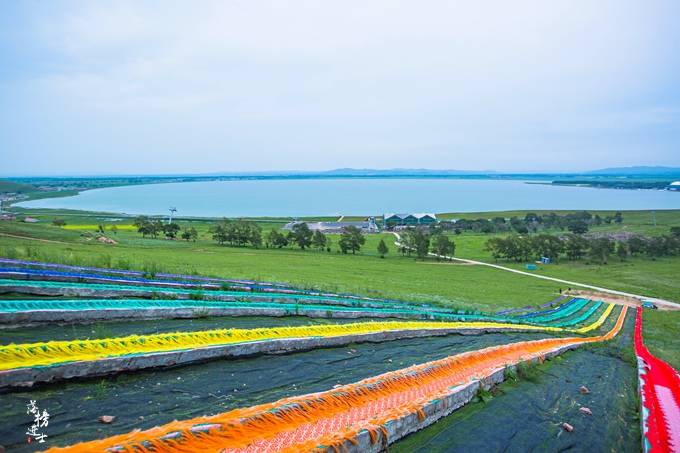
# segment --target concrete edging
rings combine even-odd
[[[92,287],[88,288],[47,286],[43,287],[17,284],[0,286],[0,294],[13,293],[38,296],[61,297],[74,297],[112,299],[119,298],[132,298],[153,299],[153,297],[162,296],[178,300],[192,300],[191,293],[180,293],[173,291],[166,287],[156,287],[145,290],[140,286],[129,285],[129,288],[115,290]],[[368,300],[344,298],[340,297],[310,296],[299,294],[288,294],[251,291],[242,291],[242,295],[232,295],[214,294],[219,291],[197,289],[196,291],[202,291],[201,300],[222,301],[272,302],[295,304],[322,304],[362,308],[391,309],[408,309],[405,303],[401,307],[397,304],[381,303]],[[194,291],[193,289],[181,289],[187,291]],[[312,297],[317,299],[308,299]]]
[[[387,451],[387,446],[405,437],[410,434],[425,428],[470,402],[481,388],[487,390],[493,386],[504,381],[506,370],[513,370],[517,369],[517,364],[511,364],[496,369],[482,379],[469,382],[450,389],[450,393],[443,398],[431,401],[422,408],[425,418],[421,421],[416,413],[412,413],[387,422],[384,426],[387,436],[378,429],[375,443],[371,441],[370,433],[364,429],[351,439],[345,440],[340,446],[332,447],[326,447],[325,452],[334,453],[339,450],[349,453],[376,453]],[[559,347],[545,354],[544,358],[551,358],[569,350],[577,349],[580,344]],[[537,362],[539,358],[534,358],[518,363],[526,363]]]
[[[251,356],[261,354],[282,354],[319,348],[343,346],[350,343],[379,342],[430,336],[443,336],[452,334],[471,335],[479,335],[487,333],[512,331],[525,332],[536,332],[517,329],[488,328],[490,329],[437,329],[399,330],[331,337],[290,338],[255,341],[182,350],[105,358],[100,360],[67,362],[48,366],[26,367],[0,371],[0,388],[11,387],[30,387],[37,383],[45,383],[68,379],[93,377],[152,368],[162,368],[219,359]]]
[[[23,327],[45,323],[87,323],[103,321],[126,320],[143,320],[173,318],[195,318],[213,316],[237,317],[242,316],[265,316],[270,317],[303,316],[311,318],[347,319],[368,318],[388,318],[414,320],[432,320],[437,317],[422,314],[396,313],[385,312],[338,310],[306,309],[302,307],[296,311],[284,308],[259,308],[255,305],[253,308],[245,307],[227,307],[223,308],[215,307],[149,308],[121,309],[115,308],[75,310],[33,310],[10,312],[0,312],[0,328]]]

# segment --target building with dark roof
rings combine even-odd
[[[385,213],[383,216],[383,221],[384,225],[389,227],[400,226],[408,226],[429,225],[437,222],[436,214],[431,213]]]

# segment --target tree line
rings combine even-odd
[[[621,224],[623,220],[622,212],[617,212],[613,215],[609,215],[602,217],[598,214],[593,215],[588,210],[561,215],[554,213],[543,215],[529,212],[522,218],[515,216],[508,219],[499,216],[489,219],[484,218],[474,219],[460,219],[454,222],[441,222],[437,227],[459,234],[466,230],[477,233],[493,233],[514,232],[520,234],[526,234],[543,230],[567,230],[576,234],[587,233],[590,227],[605,224]]]
[[[330,236],[318,230],[312,231],[307,224],[303,222],[294,224],[290,231],[284,232],[274,228],[264,235],[260,226],[253,221],[225,219],[211,226],[209,230],[213,240],[219,244],[240,247],[249,246],[257,248],[263,247],[280,249],[288,247],[297,247],[303,250],[310,249],[331,252],[332,241]],[[452,256],[455,251],[455,243],[441,231],[433,233],[421,228],[410,228],[402,233],[401,253],[411,256],[413,252],[419,258],[425,258],[430,251],[442,256]],[[194,227],[183,228],[177,223],[166,223],[159,219],[153,219],[146,216],[139,216],[134,223],[139,233],[145,237],[149,236],[155,238],[161,235],[174,240],[180,232],[183,239],[196,241],[198,234]],[[357,254],[365,244],[366,238],[360,229],[354,226],[346,226],[341,231],[337,245],[340,252],[344,254]],[[377,250],[380,257],[384,258],[390,251],[382,238],[378,244]]]
[[[563,256],[570,261],[585,259],[597,263],[606,264],[612,255],[616,255],[621,261],[625,261],[628,257],[644,255],[653,259],[664,256],[675,256],[680,255],[680,228],[674,227],[669,235],[655,236],[634,235],[624,239],[617,240],[607,236],[588,236],[571,233],[561,236],[546,234],[523,236],[514,234],[506,237],[494,237],[486,241],[485,250],[489,251],[496,260],[501,259],[518,262],[528,261],[545,257],[556,262]]]
[[[277,230],[271,230],[267,236],[265,244],[267,248],[281,248],[289,246],[297,246],[303,250],[309,248],[330,252],[332,243],[330,237],[319,230],[312,231],[305,222],[294,224],[290,231],[285,234]],[[354,226],[347,226],[342,229],[338,243],[339,250],[345,254],[350,252],[355,255],[365,243],[365,238],[360,229]]]
[[[213,239],[220,245],[227,244],[231,246],[251,246],[258,248],[262,246],[262,232],[260,227],[257,223],[250,221],[225,219],[209,228]]]
[[[159,219],[153,219],[147,216],[142,215],[135,218],[133,224],[137,229],[138,233],[145,237],[149,236],[156,239],[160,234],[169,239],[175,239],[179,234],[182,239],[188,241],[196,241],[198,237],[198,231],[193,227],[187,227],[183,228],[177,223],[166,223]]]
[[[445,256],[449,257],[455,255],[456,243],[440,230],[432,232],[422,228],[409,228],[400,233],[401,238],[399,251],[404,255],[410,256],[413,252],[419,260],[426,258],[430,252],[436,254],[438,260]]]

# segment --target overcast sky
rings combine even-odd
[[[0,1],[0,174],[71,174],[172,173],[339,168],[387,168],[488,169],[506,171],[566,171],[629,165],[680,165],[680,1],[437,1],[277,1],[87,1],[78,2]]]

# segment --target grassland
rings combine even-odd
[[[674,312],[663,311],[645,310],[643,320],[643,332],[645,343],[650,350],[659,357],[669,362],[676,370],[680,370],[680,311],[672,311]]]
[[[29,225],[17,224],[22,228],[0,227],[0,254],[51,261],[138,269],[142,270],[155,264],[167,271],[229,277],[255,278],[261,280],[286,282],[305,287],[315,287],[336,291],[405,299],[420,302],[432,302],[491,311],[504,307],[543,303],[557,296],[558,285],[526,277],[519,278],[501,271],[490,272],[482,267],[459,265],[438,265],[435,261],[421,262],[395,255],[394,246],[386,259],[379,259],[376,250],[379,236],[369,236],[364,253],[357,256],[291,249],[261,249],[221,247],[206,238],[205,230],[196,244],[192,242],[143,239],[133,232],[120,231],[115,235],[109,235],[120,243],[114,246],[83,240],[79,232],[43,225]],[[381,235],[386,241],[393,241],[393,235]],[[21,239],[16,236],[42,239]]]
[[[286,282],[300,286],[433,303],[478,310],[495,311],[505,308],[539,304],[554,299],[563,285],[484,267],[438,262],[434,260],[420,261],[398,254],[391,234],[369,235],[361,253],[354,256],[337,253],[338,235],[331,235],[332,253],[292,249],[256,249],[219,246],[211,240],[209,229],[211,222],[206,220],[179,221],[184,225],[191,225],[199,231],[199,239],[195,242],[143,238],[131,228],[132,218],[110,214],[36,210],[27,212],[41,219],[41,223],[0,222],[0,255],[85,265],[139,269],[153,267],[166,271]],[[653,259],[638,257],[622,262],[613,256],[607,265],[588,264],[584,262],[566,262],[538,267],[537,273],[676,301],[680,302],[680,258]],[[644,330],[649,331],[650,349],[680,368],[680,350],[676,339],[680,321],[680,313],[650,313]],[[671,226],[680,225],[680,211],[656,211],[656,226],[651,212],[624,212],[624,224],[598,226],[595,231],[630,231],[653,235],[667,234]],[[452,236],[457,245],[456,256],[493,262],[483,243],[493,235],[466,233]],[[448,218],[467,218],[524,216],[525,212],[446,214]],[[107,235],[117,241],[117,245],[102,244],[82,233],[93,233],[103,223]],[[256,219],[265,231],[283,226],[284,219]],[[384,239],[391,250],[385,259],[380,259],[376,251],[379,239]],[[64,229],[49,224],[54,217],[65,218],[68,224]],[[523,268],[524,263],[501,263],[510,267]],[[115,224],[118,230],[115,234],[110,227]]]

